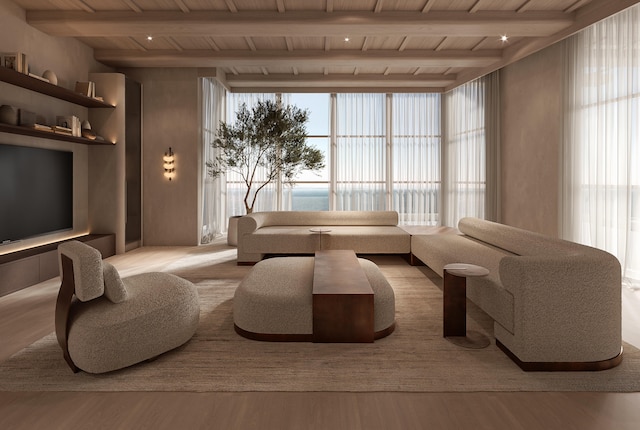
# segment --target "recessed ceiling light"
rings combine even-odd
[[[147,35],[147,40],[150,41],[154,40],[153,39],[153,36],[149,35],[148,37]]]
[[[344,42],[349,42],[350,40],[350,38],[349,37],[345,37],[344,40]]]
[[[502,35],[500,38],[500,40],[504,43],[508,41],[508,36],[506,35]]]

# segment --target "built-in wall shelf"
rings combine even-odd
[[[90,108],[114,108],[114,106],[103,101],[80,94],[60,86],[55,85],[5,67],[0,67],[0,81],[1,81],[62,100],[67,101],[82,106]]]
[[[115,144],[104,140],[94,140],[81,137],[71,136],[63,134],[37,130],[27,126],[17,126],[6,124],[0,124],[0,132],[24,135],[41,138],[45,138],[82,144],[91,145],[113,145]]]

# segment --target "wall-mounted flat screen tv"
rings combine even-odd
[[[73,152],[4,144],[0,144],[0,243],[4,244],[45,234],[73,228]]]

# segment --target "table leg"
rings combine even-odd
[[[466,278],[453,275],[444,270],[444,282],[443,291],[444,295],[443,302],[443,337],[454,336],[466,336]]]

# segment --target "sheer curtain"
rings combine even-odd
[[[635,6],[586,29],[566,41],[567,57],[565,76],[566,102],[567,107],[563,157],[562,214],[561,221],[563,237],[608,251],[620,259],[625,283],[640,289],[640,45],[640,6]]]
[[[443,146],[443,225],[455,227],[460,219],[467,216],[495,220],[497,214],[498,194],[497,196],[498,134],[497,119],[499,115],[497,73],[475,80],[446,93],[444,101],[445,127],[445,142]],[[490,189],[489,195],[486,188]]]
[[[393,193],[392,206],[399,214],[400,224],[419,225],[436,225],[440,222],[439,211],[441,180],[441,94],[409,93],[411,94],[391,94],[391,128],[390,132],[392,151],[392,179],[391,184]]]
[[[226,231],[226,223],[220,221],[226,219],[225,206],[226,184],[223,177],[213,179],[207,172],[206,163],[214,159],[215,155],[211,143],[215,137],[216,130],[221,120],[223,120],[226,90],[218,81],[212,78],[200,78],[201,133],[203,161],[202,174],[202,193],[201,244],[209,243],[217,236]]]
[[[386,121],[386,107],[385,94],[336,94],[335,165],[335,210],[386,210],[387,191]]]

